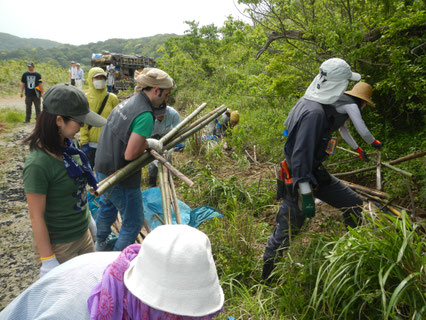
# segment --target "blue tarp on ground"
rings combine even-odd
[[[144,211],[144,217],[149,226],[152,230],[162,224],[155,216],[156,212],[164,221],[160,188],[156,187],[154,188],[150,188],[142,192]],[[203,222],[214,217],[224,218],[222,214],[213,208],[208,206],[202,206],[192,209],[182,201],[178,200],[181,216],[182,224],[186,224],[196,228]],[[97,207],[93,196],[89,194],[88,196],[89,206],[92,216],[96,217]],[[176,224],[176,222],[173,209],[172,208],[173,223]]]

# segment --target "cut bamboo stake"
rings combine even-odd
[[[390,198],[390,195],[384,192],[373,189],[355,184],[344,180],[341,180],[341,182],[347,185],[351,188],[356,190],[360,190],[368,193],[371,194],[375,195],[379,197],[386,198]]]
[[[177,224],[182,224],[180,209],[177,197],[173,179],[172,175],[169,175],[169,179],[171,190],[172,202],[174,210],[176,220]]]
[[[382,152],[378,151],[377,160],[376,177],[376,187],[378,191],[382,190],[381,175],[381,153]]]
[[[150,150],[151,155],[156,159],[159,161],[169,170],[176,176],[184,182],[191,188],[194,184],[195,183],[188,178],[182,173],[180,171],[173,167],[171,163],[169,162],[163,157],[155,151],[154,150]]]
[[[253,147],[253,149],[254,155],[253,155],[255,163],[257,163],[256,147],[256,145],[253,146]]]
[[[160,186],[161,196],[163,210],[163,214],[164,224],[168,224],[168,219],[166,213],[167,208],[166,199],[164,180],[163,173],[163,167],[161,163],[158,163],[158,170]]]
[[[163,182],[165,190],[166,202],[166,210],[162,209],[166,217],[167,215],[167,220],[168,224],[172,224],[173,223],[172,219],[171,210],[171,201],[170,188],[168,176],[169,174],[167,168],[163,166],[162,168],[163,172]]]

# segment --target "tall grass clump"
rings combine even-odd
[[[422,225],[410,222],[404,211],[400,218],[380,214],[374,217],[364,216],[368,223],[361,227],[351,230],[338,240],[329,243],[317,251],[317,256],[323,256],[324,260],[318,271],[316,283],[310,302],[310,306],[304,316],[305,319],[424,319],[426,310],[425,245],[425,233]]]
[[[13,124],[17,123],[22,122],[25,120],[25,113],[14,109],[4,108],[6,109],[0,109],[0,122],[4,122],[8,124]]]

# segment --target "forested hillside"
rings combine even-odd
[[[112,52],[127,54],[136,54],[153,58],[157,58],[159,55],[158,50],[168,38],[177,36],[173,34],[163,34],[150,37],[126,40],[124,39],[110,39],[106,41],[101,41],[94,43],[90,43],[86,45],[77,46],[65,44],[59,44],[53,48],[48,48],[32,44],[31,42],[28,42],[29,46],[21,46],[17,49],[11,50],[0,48],[0,60],[23,59],[38,62],[47,62],[54,65],[64,67],[68,67],[72,60],[77,61],[83,65],[87,69],[90,65],[90,60],[93,53],[97,53],[105,50]],[[16,45],[5,38],[5,46],[11,47]],[[22,39],[26,44],[28,39]],[[31,50],[28,49],[30,45]]]

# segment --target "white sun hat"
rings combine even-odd
[[[131,263],[129,268],[124,275],[124,284],[131,293],[144,303],[155,309],[178,315],[195,317],[208,315],[217,312],[224,306],[224,295],[218,279],[216,268],[211,251],[211,245],[207,236],[202,232],[192,227],[185,225],[164,225],[156,228],[143,240],[139,254]]]
[[[324,104],[331,104],[337,101],[347,88],[349,80],[358,81],[362,78],[359,73],[352,72],[348,63],[340,58],[332,58],[323,62],[319,69],[319,73],[311,83],[305,93],[304,98]]]

